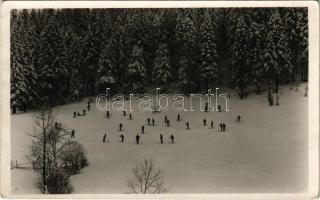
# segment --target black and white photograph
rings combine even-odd
[[[262,4],[227,2],[221,5],[214,2],[199,2],[186,6],[188,2],[165,3],[137,2],[117,4],[113,2],[101,6],[90,2],[81,5],[60,3],[55,6],[16,4],[8,3],[2,25],[8,34],[2,49],[2,81],[1,105],[1,141],[7,145],[1,147],[2,167],[6,165],[8,174],[2,177],[1,186],[8,188],[6,194],[18,197],[25,195],[69,195],[86,194],[90,195],[113,194],[129,195],[138,194],[150,195],[191,194],[199,195],[206,194],[295,194],[310,199],[317,195],[318,177],[319,75],[319,28],[318,3],[308,1],[295,4]]]

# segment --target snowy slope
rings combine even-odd
[[[177,122],[176,118],[178,113],[171,111],[155,114],[148,112],[133,112],[133,120],[123,116],[121,112],[113,112],[110,119],[105,119],[105,113],[101,113],[92,105],[92,110],[86,116],[73,119],[73,111],[81,111],[86,105],[86,99],[81,102],[57,107],[54,110],[59,121],[64,123],[68,128],[76,130],[76,139],[86,147],[89,162],[89,166],[83,169],[80,174],[71,177],[71,181],[74,187],[74,193],[129,193],[126,182],[132,173],[132,169],[137,162],[145,158],[152,158],[165,173],[164,182],[169,189],[169,193],[210,193],[233,192],[295,192],[304,191],[307,187],[307,125],[307,99],[304,95],[304,85],[301,85],[298,92],[282,87],[283,94],[280,98],[280,106],[269,107],[267,104],[266,95],[252,95],[243,101],[231,94],[230,112],[211,112],[207,113],[198,111],[180,113],[183,121]],[[32,132],[31,113],[11,115],[12,160],[21,163],[25,162],[25,155],[31,142],[32,137],[25,135],[26,131]],[[12,169],[12,193],[39,193],[34,184],[35,176],[31,169]],[[135,136],[140,130],[141,125],[145,126],[146,133],[141,136],[142,145],[135,145]],[[223,133],[219,131],[218,123],[225,122],[228,130]],[[205,116],[208,125],[213,120],[216,128],[204,127],[202,121]],[[148,126],[146,120],[148,118],[155,118],[156,127]],[[166,127],[164,123],[164,115],[167,115],[171,123],[171,127]],[[166,144],[160,144],[159,133],[164,134]],[[170,134],[174,134],[176,144],[168,143]],[[102,135],[106,133],[110,143],[102,143]],[[236,123],[235,118],[239,113],[244,120],[240,123]],[[185,130],[185,121],[190,121],[191,130]],[[121,121],[124,125],[124,131],[118,132],[118,126]],[[120,143],[120,133],[125,134],[125,143]],[[133,106],[136,111],[137,102]]]

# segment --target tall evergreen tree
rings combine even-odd
[[[156,56],[154,62],[154,67],[152,77],[153,75],[153,81],[156,85],[157,87],[161,87],[164,91],[165,89],[166,91],[168,82],[171,76],[171,71],[169,59],[168,48],[166,44],[161,44],[158,49],[156,53]]]
[[[200,58],[200,76],[201,80],[205,82],[206,86],[206,91],[208,91],[210,81],[215,80],[217,80],[218,76],[217,57],[216,44],[216,40],[213,23],[209,10],[206,10],[204,14],[204,18],[202,23],[200,27],[201,38],[200,43],[201,41]]]
[[[47,97],[48,103],[52,106],[63,102],[63,98],[62,89],[66,83],[68,76],[68,71],[64,64],[64,50],[63,41],[59,30],[60,30],[57,22],[56,15],[55,11],[48,11],[48,22],[41,33],[40,37],[41,43],[39,54],[40,57],[39,62],[39,78],[41,89],[41,94],[45,97]]]
[[[115,76],[114,76],[116,71],[115,68],[116,67],[113,61],[111,60],[109,52],[109,45],[106,45],[106,47],[102,49],[99,60],[97,74],[98,75],[97,84],[99,86],[100,90],[100,92],[105,92],[106,88],[109,87],[109,88],[114,85],[115,81]],[[114,88],[112,88],[110,89],[114,90]],[[111,41],[112,40],[108,41],[111,42]]]
[[[298,29],[300,41],[298,46],[299,48],[299,63],[301,70],[301,80],[303,81],[307,81],[308,79],[308,46],[309,48],[308,41],[308,15],[307,8],[301,8],[300,12],[299,13],[297,28]]]
[[[135,92],[139,94],[143,93],[144,89],[145,71],[145,63],[143,59],[142,52],[142,48],[137,45],[136,44],[133,48],[130,62],[128,66],[128,70],[129,80],[131,87],[134,93]]]
[[[196,73],[197,69],[195,65],[196,55],[194,54],[196,45],[196,30],[193,22],[191,19],[189,10],[182,10],[178,12],[176,28],[175,29],[176,39],[178,43],[180,50],[180,62],[181,64],[182,61],[183,65],[180,64],[180,67],[179,71],[184,71],[185,77],[188,81],[183,80],[179,79],[180,80],[178,84],[182,90],[183,87],[184,92],[194,90],[196,84],[198,80],[198,73]]]
[[[260,94],[262,83],[263,85],[264,78],[264,74],[263,72],[264,64],[262,60],[264,47],[265,37],[266,37],[265,32],[265,25],[254,22],[251,22],[251,25],[249,30],[250,34],[250,48],[248,58],[249,56],[249,62],[252,69],[251,68],[251,73],[250,75],[252,79],[256,86],[256,94]]]
[[[37,81],[38,77],[35,70],[34,46],[33,34],[32,34],[35,28],[34,24],[30,23],[29,14],[27,10],[23,10],[20,12],[12,11],[12,16],[14,20],[11,23],[11,38],[12,36],[11,45],[11,106],[13,109],[13,113],[15,113],[18,106],[23,107],[24,113],[26,110],[28,105],[32,105],[38,100]]]
[[[285,32],[285,28],[278,10],[274,10],[276,11],[272,14],[268,23],[267,29],[269,36],[267,37],[273,37],[266,42],[272,42],[273,47],[275,51],[277,65],[273,66],[273,78],[272,82],[274,83],[275,87],[275,92],[278,93],[279,82],[280,74],[283,73],[290,73],[291,75],[293,67],[290,61],[291,59],[291,54],[290,50],[288,46],[288,41]]]
[[[234,35],[234,42],[232,46],[233,50],[232,75],[232,79],[236,82],[238,93],[241,99],[243,99],[245,94],[245,90],[249,81],[249,71],[250,73],[249,64],[249,57],[248,59],[249,51],[249,40],[248,27],[244,20],[244,16],[239,16],[238,20]]]

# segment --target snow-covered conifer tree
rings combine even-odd
[[[209,10],[206,10],[204,14],[204,18],[202,23],[200,27],[200,37],[201,42],[200,57],[200,76],[201,80],[205,82],[206,86],[206,92],[208,89],[210,81],[215,80],[218,78],[217,57],[216,44],[216,40],[213,23]]]
[[[185,80],[179,79],[178,85],[183,88],[184,92],[194,89],[195,84],[198,80],[197,66],[196,68],[195,63],[196,54],[195,56],[196,38],[196,31],[195,26],[190,16],[190,11],[186,10],[181,10],[178,14],[176,27],[175,28],[176,39],[179,45],[180,50],[180,62],[183,63],[183,67],[180,63],[180,71],[184,71],[184,77],[188,80],[185,85]]]
[[[136,44],[133,48],[130,62],[128,66],[128,72],[130,85],[133,92],[140,93],[138,94],[143,93],[144,89],[145,71],[145,65],[142,54],[142,48],[137,45]]]
[[[110,50],[106,44],[105,48],[103,48],[99,58],[99,60],[97,72],[97,84],[99,87],[101,89],[99,90],[104,92],[107,86],[108,87],[110,88],[115,82],[114,73],[115,75],[115,67],[116,67],[112,59],[113,58],[110,58],[109,50]]]
[[[152,75],[153,79],[153,81],[156,85],[157,87],[161,87],[161,89],[166,90],[167,88],[167,84],[171,76],[171,71],[169,59],[168,48],[166,44],[160,44],[160,45],[156,53],[156,56],[154,62],[154,66]]]
[[[18,106],[22,107],[25,113],[28,105],[31,106],[38,100],[37,75],[35,71],[35,61],[34,54],[35,48],[34,42],[36,42],[33,36],[33,32],[35,31],[35,27],[33,23],[30,23],[29,12],[26,10],[19,11],[21,12],[12,11],[12,16],[15,20],[11,20],[11,87],[11,105],[13,109],[13,113],[15,113]]]
[[[238,19],[236,28],[235,29],[234,37],[234,41],[232,45],[233,52],[232,73],[232,77],[235,82],[237,86],[238,93],[241,99],[244,98],[245,90],[247,86],[249,79],[249,40],[248,27],[245,21],[243,16],[240,16]]]
[[[280,72],[281,73],[292,73],[292,69],[293,69],[291,62],[290,63],[291,57],[291,53],[289,48],[288,43],[287,37],[285,33],[285,26],[282,22],[282,20],[278,10],[275,10],[275,11],[271,16],[267,26],[268,36],[273,38],[269,38],[267,42],[272,42],[272,44],[267,44],[270,45],[275,45],[274,49],[276,56],[276,60],[277,65],[270,66],[273,68],[267,70],[267,71],[272,72],[273,76],[271,81],[274,83],[275,87],[275,92],[278,93],[279,81]]]

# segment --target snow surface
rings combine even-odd
[[[164,181],[170,193],[206,193],[251,192],[304,192],[307,188],[307,174],[308,170],[307,161],[307,99],[304,95],[305,85],[300,85],[299,91],[291,90],[287,87],[282,88],[283,94],[280,98],[280,106],[267,106],[266,94],[258,95],[253,94],[244,100],[240,100],[235,94],[231,95],[230,112],[180,112],[182,121],[176,122],[178,112],[171,111],[155,114],[148,112],[136,111],[137,103],[133,103],[133,120],[129,121],[129,116],[124,117],[121,112],[112,112],[110,120],[105,118],[105,114],[97,110],[92,103],[90,112],[84,117],[73,118],[73,111],[82,111],[86,106],[87,98],[80,102],[56,107],[54,110],[58,120],[71,129],[76,129],[76,138],[86,148],[89,165],[82,170],[80,174],[71,176],[71,180],[75,193],[129,193],[126,183],[132,174],[132,169],[137,162],[145,158],[152,158],[155,162],[165,173]],[[31,113],[11,115],[11,137],[12,143],[11,158],[13,162],[23,163],[27,162],[25,156],[33,139],[25,133],[32,132],[32,124]],[[31,169],[27,167],[22,169],[11,169],[12,193],[40,193],[35,186],[36,175]],[[146,134],[140,134],[142,144],[135,145],[135,136],[141,129],[141,125],[145,126]],[[218,125],[221,121],[227,124],[227,132],[220,132]],[[148,126],[146,120],[148,118],[155,118],[156,127]],[[165,114],[169,118],[171,127],[165,127],[164,120]],[[170,134],[174,134],[176,144],[168,143]],[[103,134],[106,133],[110,143],[102,143]],[[160,144],[159,136],[161,132],[164,136],[165,144]],[[119,122],[124,124],[124,131],[118,132]],[[239,113],[242,117],[241,123],[237,123],[235,119]],[[125,143],[120,143],[120,134],[125,134]],[[185,124],[188,120],[190,124],[191,130],[185,130]],[[205,116],[208,126],[204,128],[202,120]],[[209,128],[211,120],[214,120],[214,129]]]

